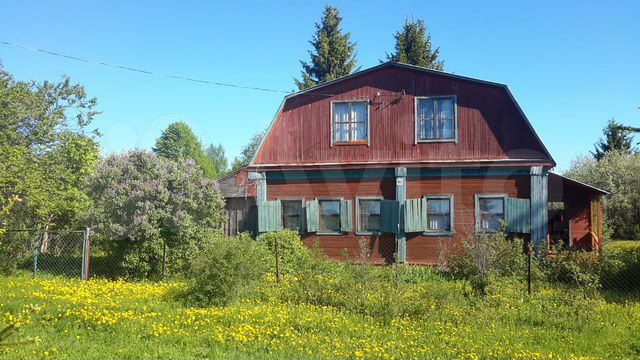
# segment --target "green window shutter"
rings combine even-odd
[[[409,199],[405,200],[404,213],[404,228],[405,232],[422,232],[426,231],[426,198],[420,198],[418,199]]]
[[[282,229],[282,211],[280,199],[272,202],[271,216],[272,224],[272,231],[278,231]]]
[[[277,231],[281,229],[282,225],[281,204],[279,200],[272,201],[260,202],[257,204],[258,210],[258,231],[262,233],[264,232]]]
[[[342,200],[341,203],[340,213],[341,231],[346,232],[352,232],[352,220],[353,216],[352,205],[352,200]]]
[[[306,204],[306,216],[307,232],[317,232],[319,228],[319,204],[317,200],[312,201],[308,201]]]
[[[530,199],[510,198],[505,198],[505,218],[507,225],[506,231],[514,233],[530,233],[531,230],[530,225]]]
[[[397,233],[399,226],[399,202],[394,200],[381,200],[380,207],[381,215],[381,219],[380,226],[381,232],[390,233]]]

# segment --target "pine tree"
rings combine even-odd
[[[426,26],[423,20],[411,21],[406,19],[403,29],[394,35],[396,41],[395,48],[395,53],[386,54],[387,60],[402,63],[414,65],[436,70],[440,71],[444,71],[444,61],[438,60],[440,48],[432,49],[431,35],[427,33]]]
[[[613,118],[608,121],[607,125],[603,130],[604,138],[599,140],[599,142],[595,144],[595,151],[591,154],[598,160],[602,159],[608,152],[615,150],[625,153],[632,153],[632,136],[629,131],[624,128],[621,124],[616,122],[614,118]]]
[[[302,70],[302,80],[293,79],[300,90],[325,82],[332,80],[351,74],[356,67],[356,61],[355,42],[350,42],[350,33],[343,33],[340,26],[342,19],[339,10],[335,7],[327,5],[324,10],[323,15],[319,23],[315,23],[316,31],[310,43],[313,47],[313,51],[309,51],[310,58],[310,62],[308,63],[301,60]]]

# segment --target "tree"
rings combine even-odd
[[[161,135],[156,141],[153,151],[160,156],[164,158],[176,161],[177,160],[190,158],[197,164],[207,177],[212,178],[216,178],[217,174],[211,161],[205,154],[201,143],[192,130],[185,122],[179,121],[171,124],[163,131]]]
[[[225,151],[222,144],[215,145],[211,144],[205,151],[206,156],[208,157],[212,164],[214,171],[218,177],[215,178],[219,178],[223,176],[227,173],[229,164],[228,165],[228,160],[225,155]]]
[[[162,274],[162,266],[165,249],[177,259],[186,259],[198,244],[197,237],[199,231],[206,229],[217,229],[221,226],[224,203],[216,182],[207,178],[191,159],[168,160],[146,151],[137,150],[121,154],[109,156],[100,161],[96,172],[89,180],[89,193],[94,204],[87,216],[89,222],[96,227],[96,233],[99,237],[97,243],[108,244],[111,249],[120,255],[120,263],[127,275],[138,277],[156,277]]]
[[[603,129],[604,139],[600,139],[598,143],[595,144],[595,151],[591,154],[598,160],[602,159],[607,153],[614,150],[626,153],[632,153],[632,135],[629,130],[625,128],[622,124],[616,122],[614,118],[613,118],[608,121],[607,126]]]
[[[67,76],[56,83],[45,81],[41,83],[16,81],[0,66],[0,154],[0,198],[20,197],[23,201],[15,205],[5,220],[14,228],[38,228],[46,230],[55,227],[67,227],[73,224],[77,215],[91,203],[85,193],[84,180],[93,170],[98,160],[99,150],[95,137],[100,134],[96,130],[89,132],[87,128],[98,113],[94,110],[97,103],[95,98],[88,98],[84,88],[78,84],[73,85]]]
[[[600,160],[587,156],[580,157],[574,160],[565,175],[569,177],[611,192],[605,199],[605,223],[616,239],[640,239],[640,176],[640,154],[631,154],[625,151],[611,150],[604,154]]]
[[[406,19],[403,29],[394,35],[396,41],[395,48],[395,52],[390,54],[386,54],[387,60],[402,63],[414,65],[436,70],[440,71],[444,71],[444,61],[438,60],[440,48],[432,49],[431,35],[427,33],[426,26],[423,20],[411,21]]]
[[[249,164],[255,155],[263,139],[266,134],[266,130],[258,132],[254,134],[249,143],[242,148],[240,156],[235,158],[232,164],[232,171],[237,170]]]
[[[301,72],[302,76],[301,80],[293,79],[300,90],[325,82],[332,80],[351,74],[356,67],[356,59],[357,55],[355,51],[356,43],[350,41],[350,33],[343,34],[340,26],[342,21],[339,10],[335,7],[326,5],[320,22],[315,24],[316,32],[310,42],[314,50],[309,52],[310,58],[310,62],[308,63],[301,60],[302,70]]]

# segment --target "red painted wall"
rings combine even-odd
[[[530,180],[528,176],[516,176],[504,178],[431,178],[417,180],[407,179],[407,198],[417,198],[427,194],[454,194],[454,229],[457,235],[453,237],[427,237],[420,234],[407,234],[407,261],[416,264],[436,264],[442,246],[447,246],[452,250],[459,245],[463,238],[474,231],[475,194],[506,194],[512,197],[529,198]],[[293,182],[269,181],[267,192],[269,201],[283,198],[302,197],[306,199],[314,199],[318,197],[341,197],[355,201],[356,196],[382,196],[387,199],[395,199],[395,178],[384,178],[383,180],[331,181],[297,181]],[[393,234],[386,234],[382,236],[359,236],[352,232],[341,236],[325,236],[312,233],[303,235],[304,242],[310,246],[317,240],[320,247],[326,255],[336,259],[342,259],[345,248],[352,258],[356,258],[360,252],[359,241],[365,239],[372,254],[370,261],[376,263],[392,261],[395,250],[395,238]],[[353,223],[355,228],[355,205]]]
[[[298,165],[337,163],[386,162],[403,161],[407,162],[524,159],[545,159],[544,164],[552,165],[552,160],[546,155],[542,145],[528,126],[504,87],[391,66],[387,66],[316,90],[290,98],[286,101],[252,166],[258,167],[265,164]],[[457,95],[458,143],[428,143],[414,144],[414,96],[431,96],[436,95]],[[331,105],[332,100],[370,100],[370,145],[330,145]]]

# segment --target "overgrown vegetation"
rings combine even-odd
[[[247,235],[242,235],[232,238],[227,238],[220,235],[205,239],[201,250],[194,257],[189,273],[189,287],[186,295],[197,304],[206,305],[225,305],[232,301],[249,294],[268,271],[273,261],[267,247],[255,241]]]
[[[139,150],[117,155],[111,155],[101,161],[95,174],[89,180],[89,193],[95,204],[86,216],[95,228],[95,245],[111,251],[126,276],[137,277],[157,277],[163,274],[163,264],[171,260],[171,273],[175,274],[184,269],[187,260],[197,252],[204,232],[210,229],[217,229],[221,223],[224,204],[216,183],[204,177],[203,173],[191,159],[166,160],[149,152]]]
[[[255,358],[517,358],[540,359],[591,358],[635,358],[640,354],[638,338],[640,309],[637,287],[614,288],[586,290],[585,276],[599,276],[603,284],[639,266],[640,248],[634,243],[606,244],[602,259],[585,252],[559,252],[550,260],[533,259],[538,272],[533,295],[527,296],[522,240],[505,238],[500,232],[468,239],[465,253],[453,252],[447,269],[401,265],[373,266],[368,263],[368,248],[365,243],[359,257],[348,262],[337,262],[324,258],[317,249],[303,246],[297,232],[284,231],[264,234],[257,242],[246,235],[230,238],[219,235],[201,236],[202,246],[189,263],[189,276],[176,283],[93,280],[86,282],[53,278],[0,277],[0,307],[4,313],[3,324],[10,324],[20,317],[23,324],[18,332],[19,339],[43,339],[38,342],[0,350],[0,358],[98,358],[106,356],[129,358]],[[277,282],[274,274],[276,241],[281,267],[281,280]]]
[[[640,153],[633,154],[617,151],[609,151],[599,161],[590,156],[580,157],[573,161],[570,168],[564,175],[608,191],[612,194],[604,198],[605,208],[605,224],[614,239],[640,239],[640,175]]]

